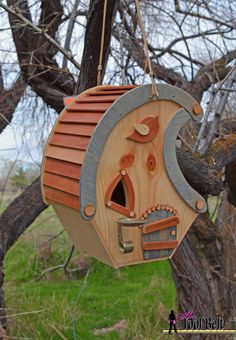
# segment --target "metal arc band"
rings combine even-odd
[[[176,113],[165,130],[163,148],[163,155],[165,167],[169,177],[172,183],[176,189],[179,194],[189,206],[199,213],[200,212],[205,212],[207,208],[207,205],[203,197],[192,188],[188,183],[182,173],[179,167],[177,160],[176,151],[176,147],[175,147],[177,135],[182,126],[190,119],[189,113],[184,109],[179,109]],[[203,209],[197,209],[196,204],[199,201],[203,202]]]
[[[86,216],[84,210],[87,205],[91,205],[96,208],[96,178],[99,161],[101,155],[107,140],[114,127],[118,124],[120,120],[126,116],[130,112],[144,104],[150,102],[152,97],[152,87],[149,83],[148,85],[139,86],[129,91],[120,97],[113,103],[100,120],[94,132],[87,149],[81,171],[80,182],[80,212],[82,217],[87,220],[90,220],[94,215],[90,216]],[[197,103],[188,93],[174,86],[163,84],[157,85],[159,96],[157,100],[169,100],[177,103],[186,109],[191,117],[196,120],[200,120],[203,115],[194,115],[193,106]]]

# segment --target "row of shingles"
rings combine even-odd
[[[66,109],[66,113],[62,115],[50,140],[46,155],[44,180],[45,196],[48,201],[54,201],[79,210],[79,186],[80,172],[86,149],[95,128],[104,113],[117,98],[133,87],[128,86],[126,87],[108,87],[98,88],[84,96],[76,99],[73,104]]]

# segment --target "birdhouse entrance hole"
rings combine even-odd
[[[117,211],[118,212],[128,217],[133,217],[135,216],[134,209],[134,192],[131,180],[127,172],[123,169],[124,170],[120,170],[120,172],[114,179],[110,185],[106,193],[105,199],[105,203],[107,207]]]
[[[124,207],[127,207],[128,201],[127,188],[123,180],[120,180],[115,187],[112,193],[111,197],[111,201],[112,201]]]

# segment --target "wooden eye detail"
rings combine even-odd
[[[149,134],[150,133],[150,129],[148,125],[144,124],[133,124],[133,126],[136,132],[137,131],[141,136],[145,136]]]
[[[127,168],[129,167],[134,163],[135,157],[132,153],[128,153],[130,154],[127,154],[121,157],[119,163],[120,167],[123,168]]]
[[[134,192],[131,180],[126,170],[121,168],[120,172],[114,179],[110,185],[106,193],[105,198],[105,205],[110,208],[128,217],[135,217],[136,215],[134,212]]]
[[[152,141],[155,136],[157,135],[159,128],[159,122],[158,117],[147,117],[138,124],[133,124],[133,127],[135,131],[129,136],[126,138],[140,143],[146,143]]]
[[[146,165],[149,171],[154,171],[156,168],[156,161],[155,157],[151,154],[150,154],[147,159]]]

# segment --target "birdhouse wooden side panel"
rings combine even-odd
[[[142,243],[142,233],[140,228],[123,228],[123,236],[125,240],[132,240],[134,244],[134,250],[126,254],[121,253],[119,246],[118,237],[117,221],[124,216],[125,211],[122,209],[114,209],[113,205],[118,203],[120,198],[122,207],[128,207],[130,198],[128,192],[124,193],[126,197],[124,202],[121,197],[116,198],[116,202],[108,201],[107,192],[113,180],[122,173],[128,175],[134,191],[134,207],[133,212],[129,210],[130,216],[126,214],[127,217],[145,218],[157,208],[168,211],[172,209],[179,219],[176,242],[180,243],[187,230],[186,226],[190,225],[198,214],[193,209],[186,209],[186,204],[180,197],[173,186],[166,172],[162,155],[164,135],[166,128],[175,114],[182,106],[172,101],[164,100],[152,101],[139,107],[128,114],[115,126],[107,140],[100,158],[97,172],[96,191],[97,201],[100,202],[97,206],[96,216],[91,220],[108,244],[117,265],[120,266],[137,263],[144,262]],[[134,136],[135,128],[149,119],[150,123],[149,130],[153,131],[150,142],[146,139],[145,135],[139,134],[139,140]],[[154,131],[152,124],[159,128]]]
[[[60,204],[53,202],[53,207],[55,211],[61,222],[64,226],[76,249],[86,252],[90,255],[94,257],[99,259],[105,263],[111,266],[116,266],[115,262],[112,255],[109,250],[106,243],[102,238],[99,233],[94,226],[90,221],[86,221],[81,217],[79,212],[76,210]]]

